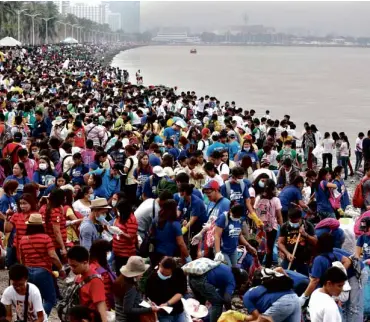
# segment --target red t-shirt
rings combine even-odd
[[[84,128],[79,128],[78,130],[74,132],[75,134],[75,136],[74,145],[83,149],[85,148],[85,132]]]
[[[115,255],[122,257],[128,257],[136,255],[136,244],[137,238],[138,224],[135,215],[132,213],[128,219],[125,224],[121,224],[117,218],[113,225],[119,228],[125,233],[134,236],[130,239],[126,238],[122,236],[114,235],[113,238],[113,251]]]
[[[14,246],[16,246],[18,251],[18,249],[19,243],[23,236],[25,236],[26,232],[27,226],[25,222],[28,221],[30,214],[18,213],[14,213],[10,219],[10,221],[16,229],[15,237],[14,242]],[[19,252],[16,253],[19,254]]]
[[[52,261],[49,255],[48,256],[48,251],[55,250],[53,243],[50,237],[46,234],[33,234],[35,235],[23,236],[20,242],[19,248],[23,256],[24,262],[23,264],[28,267],[40,267],[44,268],[52,273]]]
[[[46,206],[44,206],[40,209],[40,213],[43,217],[44,222],[45,221],[46,232],[51,238],[53,242],[56,249],[60,249],[60,245],[57,243],[56,238],[54,234],[53,227],[55,225],[59,225],[62,238],[62,239],[65,245],[67,239],[66,218],[64,214],[64,212],[63,207],[56,208],[52,208],[50,213],[47,217],[46,212]]]
[[[12,164],[14,164],[19,162],[18,152],[21,148],[22,150],[22,145],[19,143],[12,142],[8,144],[5,147],[2,152],[4,158],[8,156],[12,155],[12,160],[11,158]]]
[[[104,284],[101,278],[93,278],[80,289],[80,305],[86,306],[92,309],[97,310],[97,304],[101,302],[105,302],[105,293]],[[81,276],[76,279],[76,283],[79,283],[89,276],[97,273],[90,269],[87,273]]]
[[[101,267],[97,262],[93,261],[94,262],[90,262],[90,269],[98,274],[100,274],[102,278],[104,284],[106,301],[107,309],[108,310],[110,310],[112,308],[112,304],[109,300],[110,294],[112,294],[112,290],[113,282],[108,272],[106,272],[100,273],[95,270],[99,269]]]

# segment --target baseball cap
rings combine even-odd
[[[184,123],[182,121],[178,120],[175,122],[175,125],[180,127],[183,128],[184,128]]]
[[[14,139],[15,141],[19,141],[19,143],[22,139],[22,133],[20,132],[16,132],[14,135]]]
[[[203,128],[201,132],[202,135],[205,135],[210,134],[210,130],[207,128]]]
[[[221,134],[217,131],[216,131],[212,133],[212,137],[219,137],[220,135]]]
[[[220,185],[219,184],[216,180],[212,180],[210,181],[206,184],[203,187],[203,191],[209,189],[215,190],[219,190],[220,189]]]
[[[166,174],[164,170],[161,166],[155,166],[153,169],[153,174],[157,175],[159,177],[164,177]]]
[[[232,131],[228,131],[227,134],[229,137],[234,138],[236,137],[236,133],[235,132],[231,130]]]

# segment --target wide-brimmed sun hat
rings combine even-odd
[[[111,209],[111,206],[109,206],[107,201],[106,198],[98,198],[91,201],[90,209]]]
[[[37,213],[33,213],[35,214],[31,214],[29,218],[26,222],[27,225],[40,225],[44,224],[44,221],[42,219],[42,215]]]
[[[139,276],[146,272],[150,265],[145,263],[143,258],[139,256],[131,256],[128,260],[127,264],[121,267],[120,272],[123,276],[130,278],[134,277]]]

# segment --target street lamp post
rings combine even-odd
[[[45,43],[48,44],[48,21],[56,17],[52,17],[48,18],[40,18],[45,21],[46,25],[46,32]]]
[[[17,15],[18,25],[18,39],[16,40],[21,41],[20,38],[20,14],[25,11],[27,11],[27,9],[23,9],[21,10],[17,10],[15,11]]]
[[[56,21],[57,23],[65,25],[64,26],[64,40],[66,37],[66,29],[67,23],[65,23],[61,21]]]
[[[35,44],[35,36],[34,21],[35,17],[41,15],[39,14],[29,14],[25,13],[25,15],[30,16],[32,19],[32,27],[33,33],[32,31],[33,37],[33,47]]]
[[[80,25],[77,24],[73,24],[72,27],[72,38],[74,38],[73,35],[73,29],[75,25],[76,27]]]

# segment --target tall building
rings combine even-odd
[[[112,31],[117,31],[122,29],[122,21],[121,14],[119,13],[114,13],[110,11],[108,11],[107,16],[107,21]]]
[[[53,1],[57,7],[60,14],[64,14],[64,15],[68,13],[69,11],[70,1],[62,0],[53,0]]]
[[[100,24],[104,24],[107,22],[106,19],[106,9],[107,11],[106,5],[102,4],[92,5],[81,3],[75,3],[77,4],[70,5],[69,8],[68,13],[72,14],[80,18],[83,18],[91,20]]]
[[[105,1],[104,3],[109,4],[109,10],[112,12],[121,14],[121,29],[126,33],[140,33],[140,1]]]

